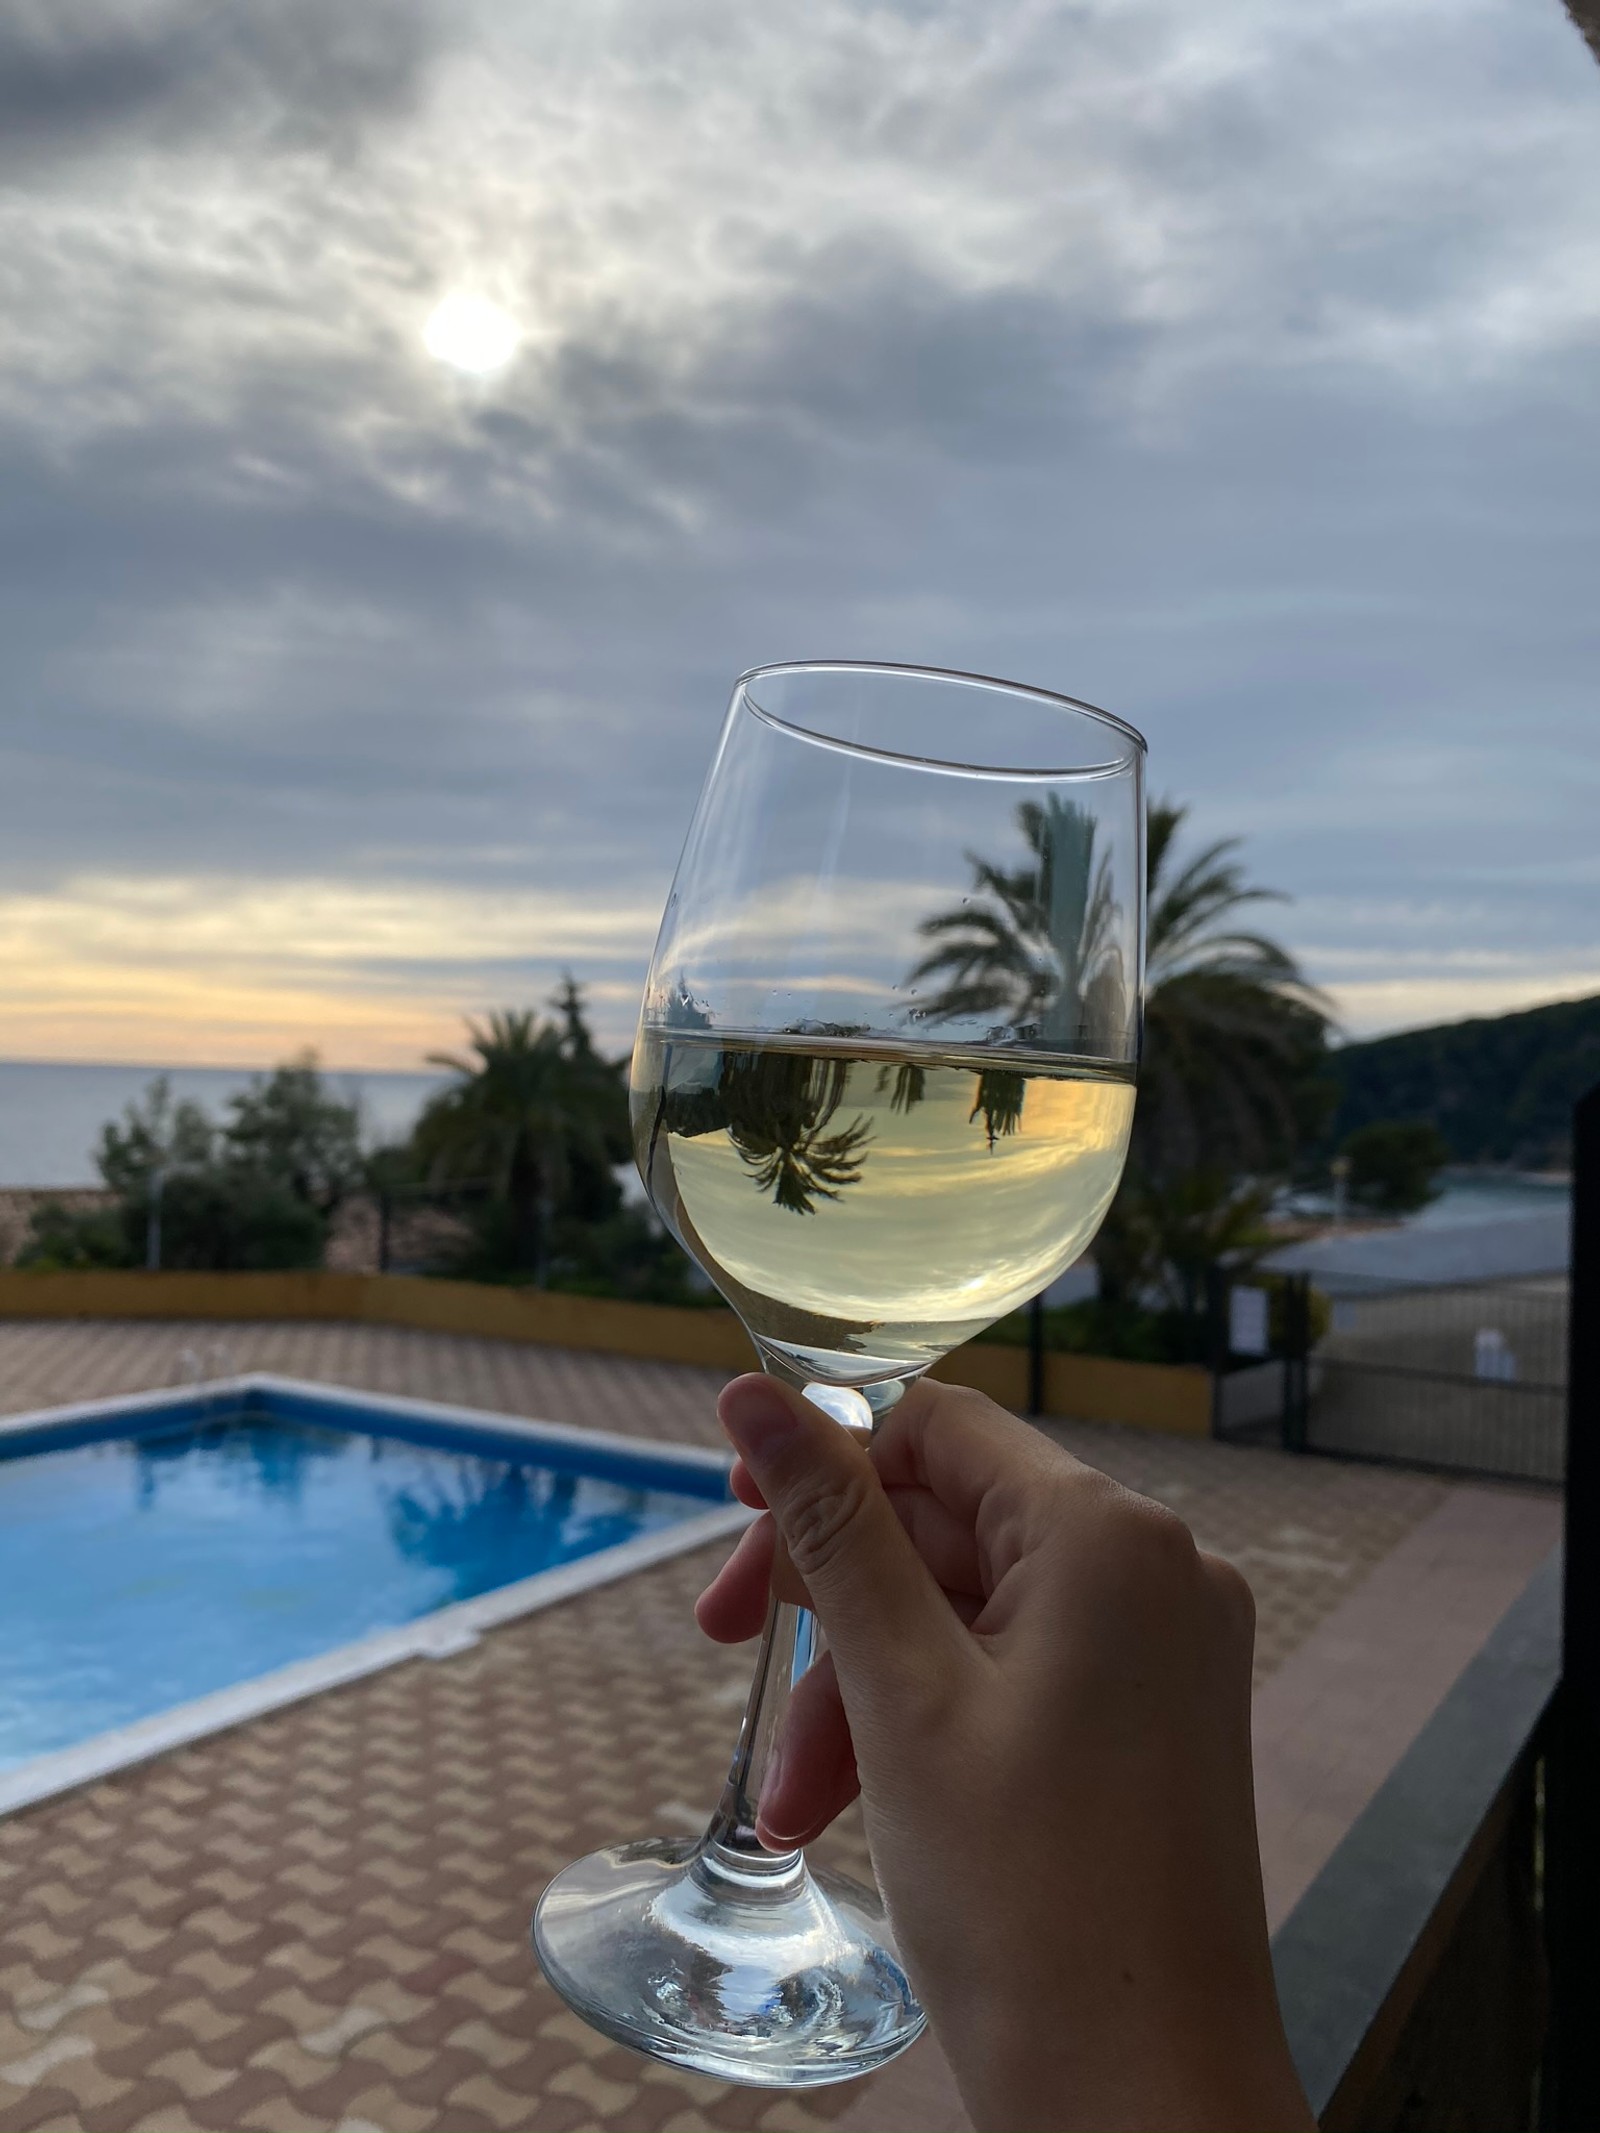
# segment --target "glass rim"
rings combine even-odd
[[[1149,752],[1145,736],[1128,721],[1089,702],[1038,686],[967,671],[904,663],[842,658],[820,658],[763,663],[741,673],[734,684],[733,699],[764,723],[803,742],[840,753],[946,774],[1015,780],[1103,778],[1136,769]],[[767,677],[829,673],[906,677],[1007,694],[1068,711],[1120,736],[1129,747],[1114,759],[1099,762],[1008,767],[891,750],[814,731],[759,704],[750,693],[750,685]]]

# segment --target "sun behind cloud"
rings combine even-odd
[[[524,338],[521,328],[505,310],[480,295],[461,291],[445,297],[430,314],[422,338],[427,352],[446,366],[475,377],[488,377],[503,371],[515,360]]]

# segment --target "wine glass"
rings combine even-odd
[[[1141,1030],[1144,860],[1143,739],[1123,722],[1075,700],[978,676],[828,660],[759,668],[739,680],[670,894],[647,983],[630,1077],[636,1159],[655,1209],[741,1317],[767,1370],[864,1434],[938,1358],[1042,1290],[1091,1240],[1117,1187],[1127,1147]],[[792,1684],[817,1653],[817,1627],[804,1610],[772,1603],[729,1779],[703,1838],[629,1843],[581,1859],[550,1883],[533,1923],[544,1972],[573,2008],[612,2039],[726,2080],[790,2089],[848,2078],[884,2064],[925,2025],[876,1892],[759,1843],[756,1806]]]

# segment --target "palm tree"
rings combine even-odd
[[[413,1146],[432,1183],[485,1181],[510,1210],[516,1259],[542,1286],[547,1276],[550,1220],[577,1166],[604,1167],[612,1160],[625,1103],[619,1072],[594,1053],[585,1029],[581,1045],[568,1028],[542,1022],[531,1010],[492,1011],[483,1025],[468,1021],[469,1057],[433,1053],[429,1061],[456,1074],[456,1082],[430,1101],[416,1127]]]
[[[1279,897],[1246,881],[1235,838],[1216,841],[1185,862],[1176,851],[1187,808],[1156,801],[1149,806],[1147,856],[1147,980],[1143,1063],[1125,1186],[1102,1228],[1095,1250],[1103,1297],[1126,1296],[1159,1270],[1163,1194],[1187,1205],[1182,1182],[1204,1166],[1234,1177],[1268,1171],[1286,1161],[1304,1130],[1307,1092],[1324,1046],[1330,1011],[1286,948],[1241,922],[1247,907]],[[1113,915],[1108,866],[1094,855],[1094,824],[1086,811],[1052,797],[1046,808],[1027,802],[1017,817],[1033,861],[1010,871],[971,854],[974,894],[959,908],[929,918],[920,930],[937,944],[911,974],[911,981],[942,980],[929,1014],[993,1016],[1010,1037],[1073,1051],[1080,1031],[1115,1027],[1126,1011],[1124,975],[1109,951]],[[984,1107],[989,1132],[1010,1130],[1004,1116]]]
[[[1169,802],[1154,802],[1148,817],[1146,1011],[1139,1093],[1124,1183],[1095,1242],[1100,1297],[1109,1302],[1128,1298],[1191,1255],[1194,1204],[1218,1197],[1218,1180],[1258,1177],[1288,1163],[1310,1125],[1331,1011],[1285,947],[1242,922],[1247,907],[1283,898],[1246,880],[1235,839],[1217,840],[1183,862],[1176,847],[1188,810]],[[1265,1197],[1249,1199],[1258,1225]],[[1200,1174],[1212,1183],[1199,1192]]]
[[[1095,856],[1096,826],[1091,812],[1052,794],[1044,805],[1023,802],[1016,817],[1033,859],[1009,870],[969,851],[974,893],[959,907],[931,917],[918,930],[936,944],[909,975],[908,985],[939,979],[942,988],[926,1003],[926,1013],[942,1018],[990,1016],[1012,1036],[1072,1049],[1082,1026],[1116,1016],[1122,1004],[1125,977],[1110,947],[1115,913],[1109,859]]]
[[[1305,1087],[1321,1056],[1331,1016],[1326,997],[1311,986],[1288,949],[1240,923],[1245,907],[1284,899],[1280,893],[1248,883],[1237,857],[1239,839],[1219,839],[1180,865],[1175,849],[1188,809],[1158,801],[1149,809],[1145,1044],[1135,1128],[1135,1151],[1141,1168],[1157,1179],[1188,1172],[1205,1162],[1238,1172],[1271,1169],[1286,1159],[1301,1135]]]

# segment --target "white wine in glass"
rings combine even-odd
[[[653,1203],[762,1344],[812,1379],[852,1385],[924,1367],[1034,1296],[1093,1236],[1119,1182],[1134,1108],[1130,1072],[1011,1049],[1002,1068],[983,1050],[922,1051],[800,1034],[766,1038],[641,1029],[632,1064],[632,1110],[636,1156]]]
[[[630,1075],[635,1152],[652,1204],[743,1320],[765,1368],[844,1422],[867,1430],[940,1356],[1036,1295],[1089,1245],[1118,1186],[1132,1120],[1142,1015],[1144,851],[1143,739],[1106,712],[1038,689],[930,670],[830,661],[757,669],[738,683],[661,923]],[[905,2049],[925,2024],[877,1892],[760,1844],[756,1809],[791,1687],[817,1649],[809,1616],[773,1602],[724,1793],[701,1839],[631,1842],[579,1860],[547,1888],[533,1925],[545,1974],[576,2010],[607,2035],[663,2059],[729,2080],[793,2089],[865,2074]]]

